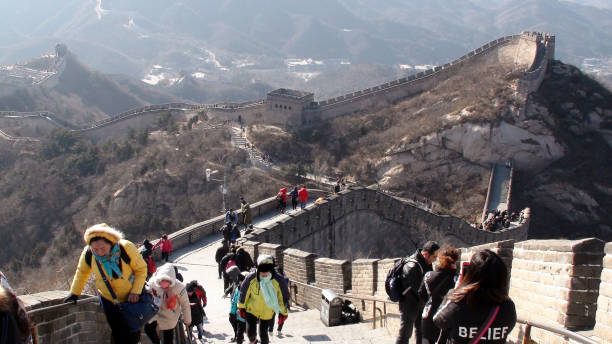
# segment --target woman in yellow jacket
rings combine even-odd
[[[247,325],[247,335],[251,343],[257,343],[257,323],[259,320],[259,333],[261,344],[269,344],[268,329],[275,313],[279,313],[279,325],[283,323],[287,318],[288,314],[286,304],[289,294],[287,285],[283,278],[278,275],[274,270],[274,262],[271,256],[267,255],[260,255],[257,260],[257,270],[246,277],[240,289],[240,296],[238,304],[238,311],[241,318],[246,319]]]
[[[81,255],[71,288],[71,295],[63,301],[76,303],[76,302],[92,272],[95,276],[95,286],[100,296],[100,300],[115,343],[137,344],[140,339],[140,331],[130,332],[122,321],[120,311],[102,278],[103,274],[109,282],[119,302],[138,302],[147,276],[147,266],[135,245],[130,241],[123,239],[123,234],[103,223],[92,226],[85,231],[84,238],[86,245]],[[103,273],[97,266],[102,266]]]

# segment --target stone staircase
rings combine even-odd
[[[264,159],[263,153],[256,148],[249,142],[246,136],[246,131],[239,127],[231,126],[231,142],[234,147],[245,150],[249,156],[249,161],[250,159],[252,165],[262,168],[280,169],[279,167],[275,166],[268,160]]]

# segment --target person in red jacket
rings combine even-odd
[[[278,201],[278,208],[280,209],[280,213],[283,214],[284,214],[287,202],[287,188],[283,187],[285,188],[281,188],[279,192],[276,196],[276,200]]]
[[[302,187],[298,192],[298,196],[300,200],[300,205],[301,209],[304,209],[308,200],[308,196],[309,196],[307,189],[303,186]]]
[[[172,253],[173,249],[171,241],[168,238],[167,234],[163,234],[161,239],[157,242],[153,248],[154,249],[158,247],[161,247],[162,255],[162,260],[165,260],[165,262],[168,262],[169,256]]]

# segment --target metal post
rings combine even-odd
[[[523,337],[522,344],[529,344],[531,341],[530,336],[531,328],[531,324],[526,324],[525,327],[525,331]]]
[[[373,317],[373,329],[376,329],[376,301],[373,301],[372,305]]]

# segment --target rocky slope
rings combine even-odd
[[[522,112],[523,99],[515,94],[518,76],[506,70],[474,70],[454,77],[421,94],[382,111],[347,116],[307,128],[287,139],[287,134],[259,135],[253,130],[254,143],[270,150],[276,159],[297,162],[315,170],[354,176],[365,183],[379,182],[384,188],[406,195],[418,194],[438,202],[444,208],[437,210],[461,216],[469,221],[478,221],[485,199],[492,164],[514,161],[516,178],[514,183],[512,209],[531,206],[533,222],[531,233],[532,237],[575,237],[596,236],[606,240],[612,240],[610,216],[612,212],[612,169],[608,162],[612,160],[612,93],[574,67],[554,61],[540,90],[530,96],[527,107]],[[280,153],[273,142],[287,142],[281,145],[284,149]]]
[[[163,132],[133,132],[124,140],[110,141],[96,145],[78,139],[65,132],[57,132],[39,147],[0,142],[0,234],[4,239],[4,249],[0,250],[0,270],[12,275],[18,286],[28,286],[30,291],[54,288],[64,288],[74,270],[82,242],[81,234],[86,227],[103,221],[124,231],[130,240],[139,242],[146,238],[155,239],[165,232],[172,232],[189,225],[221,214],[222,200],[218,181],[205,182],[204,172],[207,167],[219,171],[212,178],[221,180],[225,172],[228,182],[229,206],[238,207],[240,195],[252,202],[271,196],[285,182],[259,170],[240,166],[247,160],[244,153],[231,147],[228,132],[224,130],[201,131],[197,126],[193,130],[170,134]],[[43,261],[45,269],[36,268]]]

